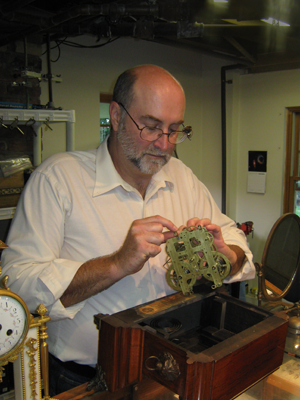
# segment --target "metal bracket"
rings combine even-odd
[[[39,73],[32,71],[24,70],[22,71],[21,72],[21,77],[35,78],[39,80],[40,81],[46,81],[49,79],[50,79],[54,82],[59,83],[63,82],[62,81],[61,75],[45,74]]]

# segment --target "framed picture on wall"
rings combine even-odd
[[[248,171],[257,172],[267,172],[267,151],[249,151],[248,154]]]

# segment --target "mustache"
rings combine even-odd
[[[165,151],[158,149],[152,149],[148,148],[147,151],[144,152],[144,154],[148,154],[158,156],[167,156],[169,155],[167,151]]]

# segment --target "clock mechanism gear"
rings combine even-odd
[[[168,283],[171,288],[178,291],[182,291],[185,296],[193,293],[193,287],[198,279],[202,276],[208,280],[213,282],[212,290],[222,286],[223,280],[228,276],[231,271],[231,266],[226,256],[216,250],[214,243],[214,237],[206,228],[199,225],[185,228],[173,238],[167,240],[166,245],[166,251],[168,256],[166,261],[167,269],[166,278]]]

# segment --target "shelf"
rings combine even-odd
[[[12,109],[0,108],[0,121],[5,125],[11,125],[14,121],[18,121],[16,125],[26,125],[26,122],[33,127],[36,134],[33,140],[33,165],[38,166],[41,162],[41,145],[42,141],[41,136],[41,128],[43,124],[62,123],[66,123],[66,151],[71,151],[75,150],[75,110],[61,110],[39,109]]]
[[[33,119],[37,122],[42,122],[44,123],[48,121],[51,122],[66,122],[75,123],[75,110],[63,110],[33,109],[0,109],[0,118],[2,118],[4,123],[7,122],[14,121],[17,117],[21,125],[21,122],[25,123],[32,119]]]

